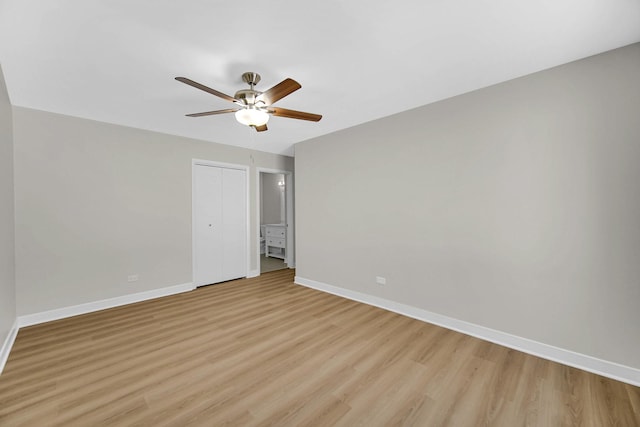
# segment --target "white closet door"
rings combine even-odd
[[[244,170],[231,169],[201,165],[194,165],[194,176],[193,206],[194,212],[194,268],[193,279],[196,286],[220,282],[246,276],[246,174]]]
[[[247,225],[246,188],[246,174],[244,170],[232,169],[222,169],[222,176],[223,187],[222,194],[222,220],[223,224],[222,235],[223,254],[222,261],[223,281],[246,276],[246,258],[247,251],[246,244],[247,240],[246,229]]]

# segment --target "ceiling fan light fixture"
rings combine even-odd
[[[265,125],[268,121],[270,117],[268,113],[262,110],[252,107],[247,107],[249,108],[244,108],[235,112],[235,117],[238,122],[247,126],[261,126]]]

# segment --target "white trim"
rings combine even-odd
[[[260,275],[260,269],[257,269],[253,270],[249,270],[247,273],[247,278],[252,278],[256,277]],[[259,260],[258,261],[259,263]]]
[[[16,339],[19,327],[18,326],[18,319],[16,319],[13,325],[5,339],[3,344],[0,348],[0,374],[1,374],[7,361],[12,347]]]
[[[191,283],[177,285],[131,294],[102,300],[36,313],[27,315],[19,316],[16,322],[20,328],[69,317],[134,303],[171,295],[190,291],[196,288]]]
[[[261,204],[261,182],[260,173],[266,173],[283,174],[285,177],[285,196],[287,245],[285,257],[285,262],[289,268],[295,268],[294,229],[295,221],[293,213],[293,172],[281,169],[276,169],[256,167],[256,225],[256,231],[258,238],[258,242],[256,252],[258,263],[258,275],[260,275],[260,251],[259,234],[261,218],[260,210]]]
[[[245,172],[246,192],[246,233],[245,252],[246,256],[245,277],[249,277],[251,269],[250,249],[251,245],[250,236],[250,220],[251,216],[250,203],[250,166],[246,165],[229,163],[200,159],[192,159],[192,165],[191,169],[192,179],[191,191],[192,231],[192,281],[194,278],[196,268],[195,261],[195,219],[195,211],[194,207],[195,201],[195,166],[210,166],[222,168],[243,170]],[[258,252],[259,250],[259,241],[258,243]],[[258,264],[260,259],[258,255]]]
[[[286,205],[287,237],[287,247],[286,260],[287,266],[291,269],[295,268],[295,229],[294,206],[293,194],[294,180],[294,176],[292,172],[285,173],[286,187],[285,186],[286,197],[285,201]]]
[[[230,169],[248,170],[249,166],[241,164],[228,163],[216,161],[207,160],[203,159],[192,159],[192,166],[197,165],[218,167]]]
[[[294,283],[304,286],[381,308],[419,320],[440,326],[539,357],[634,385],[640,387],[640,369],[627,366],[535,341],[464,321],[445,316],[407,305],[382,298],[334,286],[301,277],[295,276]]]

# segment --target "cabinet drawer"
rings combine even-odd
[[[266,236],[269,237],[280,237],[284,238],[285,236],[285,231],[284,227],[266,227]]]
[[[266,244],[269,246],[283,248],[285,247],[285,239],[281,238],[274,238],[268,237],[266,240]]]

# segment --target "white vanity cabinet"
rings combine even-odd
[[[286,225],[282,224],[266,224],[265,227],[265,256],[279,258],[284,260],[286,252]]]

